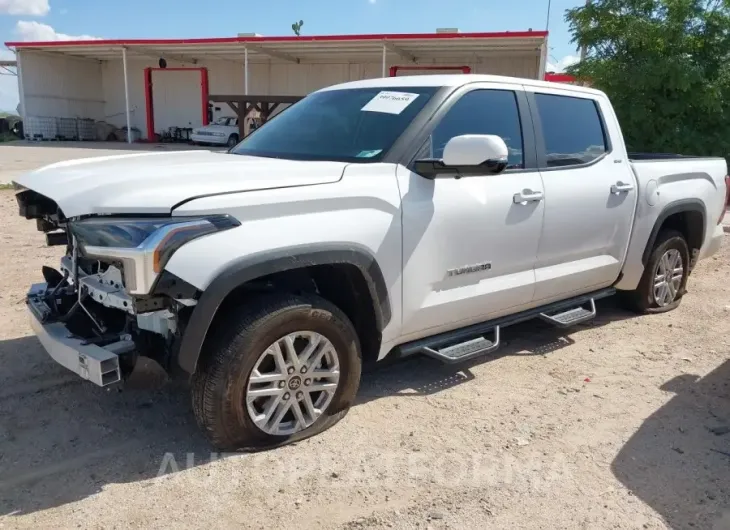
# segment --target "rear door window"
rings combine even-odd
[[[587,164],[603,156],[609,150],[600,114],[596,102],[590,99],[558,95],[536,93],[535,95],[545,146],[547,167],[567,167]]]

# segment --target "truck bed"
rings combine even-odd
[[[616,287],[620,289],[634,289],[644,270],[643,260],[647,241],[650,241],[660,216],[670,215],[674,210],[687,208],[689,203],[704,219],[704,232],[698,235],[699,259],[711,252],[722,238],[722,227],[717,223],[725,207],[726,193],[725,180],[727,165],[725,159],[718,157],[700,157],[674,154],[652,153],[628,153],[636,180],[638,192],[638,198],[634,224],[622,276]]]

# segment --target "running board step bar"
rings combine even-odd
[[[615,294],[615,288],[605,288],[591,293],[537,307],[514,314],[508,315],[458,329],[415,340],[396,347],[388,356],[391,360],[415,355],[424,354],[449,364],[470,360],[497,350],[500,344],[500,329],[536,318],[540,318],[560,327],[567,327],[592,319],[596,314],[595,301]],[[585,309],[588,304],[591,310]],[[487,339],[491,336],[492,340]]]
[[[595,304],[595,300],[592,297],[588,302],[590,305],[590,309],[587,309],[581,305],[561,312],[550,314],[544,313],[540,313],[539,317],[543,320],[552,324],[560,328],[567,328],[593,319],[597,313]]]
[[[493,330],[493,341],[481,336],[472,339],[442,347],[439,349],[429,347],[425,347],[421,350],[424,354],[448,364],[466,361],[492,352],[498,349],[500,344],[500,330],[499,326],[495,326]]]

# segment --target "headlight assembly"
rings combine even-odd
[[[158,275],[175,251],[187,242],[200,237],[241,225],[236,219],[226,215],[199,217],[137,218],[93,218],[69,223],[68,228],[82,254],[88,257],[104,259],[117,259],[124,264],[125,285],[131,294],[146,294],[151,288]]]

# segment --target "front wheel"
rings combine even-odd
[[[345,314],[328,301],[313,295],[279,295],[275,294],[243,306],[219,326],[200,367],[193,377],[192,393],[193,405],[197,421],[212,443],[221,450],[251,450],[271,448],[303,439],[325,430],[344,417],[354,400],[359,384],[361,365],[359,341],[353,326]]]
[[[658,313],[673,310],[679,305],[684,294],[689,274],[690,256],[687,243],[683,235],[675,230],[666,230],[659,233],[640,281],[635,291],[623,293],[624,300],[628,303],[630,308],[640,313]]]

